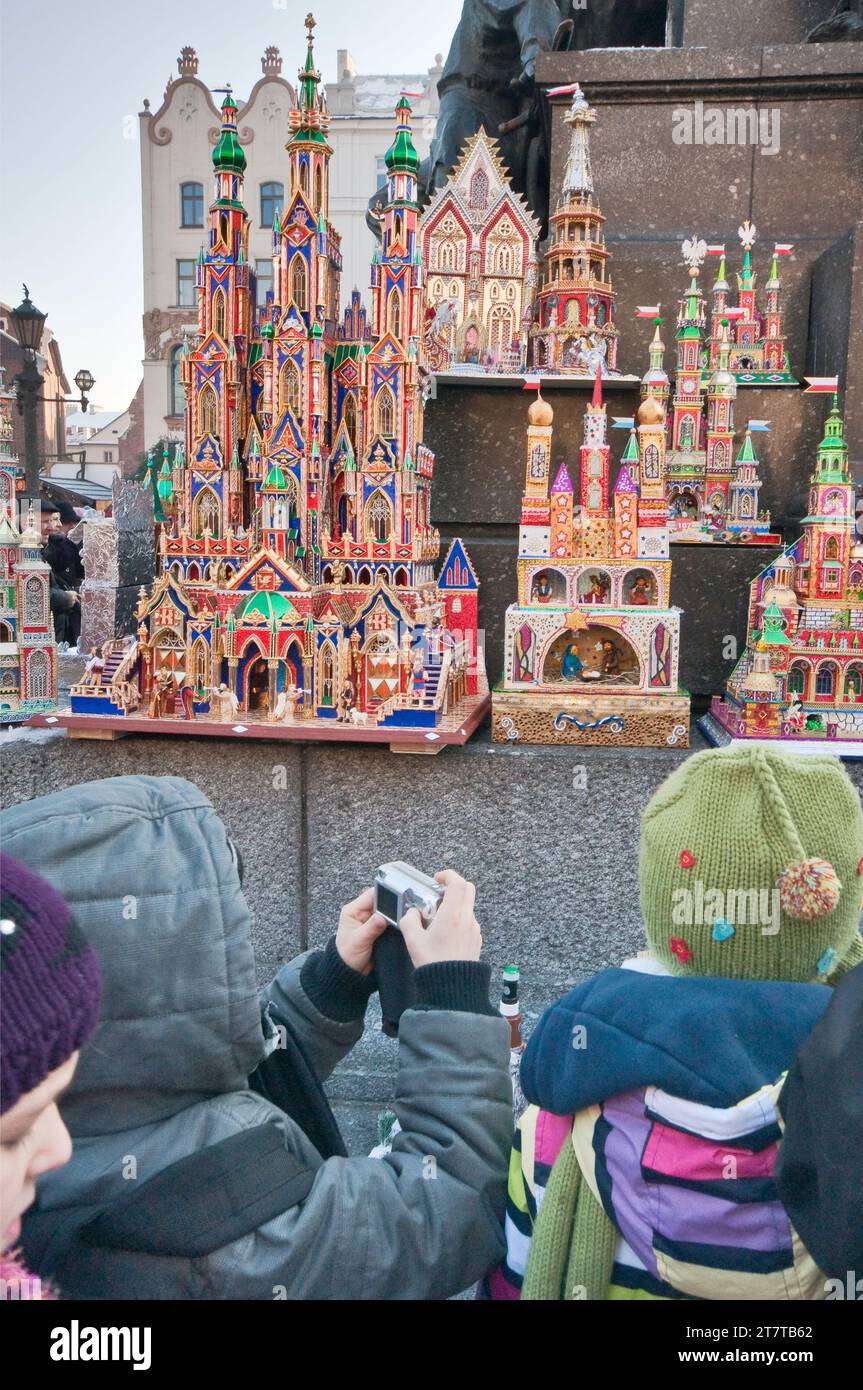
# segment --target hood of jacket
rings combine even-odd
[[[578,986],[546,1011],[531,1036],[522,1060],[521,1083],[528,1100],[557,1115],[568,1115],[643,1086],[656,1086],[672,1095],[708,1106],[727,1107],[774,1081],[790,1066],[797,1050],[825,1010],[833,992],[828,986],[709,978],[688,979],[644,973],[634,969],[610,968]]]
[[[73,1138],[113,1133],[163,1120],[206,1098],[246,1088],[248,1075],[263,1057],[265,1048],[250,932],[250,913],[241,888],[236,854],[210,801],[189,781],[171,777],[131,776],[94,781],[15,806],[3,813],[3,848],[47,879],[68,901],[82,930],[98,954],[104,979],[101,1023],[84,1049],[61,1111]]]

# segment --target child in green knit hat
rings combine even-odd
[[[863,817],[859,797],[839,761],[825,756],[803,757],[753,744],[696,754],[674,771],[653,797],[643,816],[640,858],[641,902],[649,951],[582,984],[546,1012],[530,1040],[522,1062],[521,1081],[531,1105],[520,1121],[507,1201],[507,1261],[487,1278],[485,1292],[493,1298],[824,1299],[828,1285],[779,1202],[773,1176],[783,1128],[777,1100],[787,1068],[826,1008],[834,982],[863,959],[859,923],[863,885]]]

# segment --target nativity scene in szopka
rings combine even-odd
[[[308,18],[308,49],[289,126],[290,193],[273,226],[273,288],[258,314],[254,271],[248,259],[249,218],[243,203],[244,154],[233,96],[225,95],[213,158],[216,190],[197,270],[198,334],[184,346],[185,444],[164,462],[156,480],[159,576],[149,592],[141,590],[135,634],[106,646],[101,661],[72,689],[71,714],[117,725],[157,721],[161,731],[253,733],[263,724],[271,736],[368,738],[405,743],[409,733],[433,743],[464,742],[486,709],[489,696],[477,643],[478,578],[463,544],[454,539],[437,573],[441,538],[429,515],[434,456],[423,442],[421,324],[424,274],[418,232],[417,170],[408,99],[397,102],[395,135],[386,156],[387,200],[371,269],[371,312],[355,293],[339,321],[340,238],[329,219],[329,115],[312,48],[313,19]]]

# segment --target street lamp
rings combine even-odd
[[[28,287],[24,284],[24,301],[10,315],[17,340],[24,354],[24,368],[13,380],[17,390],[17,406],[24,418],[25,440],[25,466],[26,492],[29,499],[35,502],[39,493],[39,464],[36,404],[43,379],[36,364],[36,354],[41,341],[46,316],[30,301]]]
[[[14,379],[18,408],[24,419],[25,445],[25,490],[28,498],[35,502],[39,495],[39,456],[37,414],[37,401],[49,399],[39,395],[43,382],[43,377],[37,366],[37,353],[41,344],[47,314],[41,312],[30,300],[28,286],[23,284],[24,300],[10,315],[16,337],[24,355],[24,368]],[[73,379],[80,392],[80,407],[85,413],[89,404],[88,395],[94,384],[94,376],[86,369],[81,369]],[[50,399],[65,402],[65,396]]]

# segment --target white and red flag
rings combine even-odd
[[[725,244],[708,244],[706,250],[706,255],[717,256],[724,256],[726,251]]]
[[[793,250],[793,244],[789,243],[776,243],[774,247],[774,254],[779,255],[785,255],[790,254]]]
[[[834,392],[838,390],[838,376],[822,377],[814,377],[808,376],[804,378],[808,384],[804,392],[805,394]]]
[[[637,306],[636,313],[636,317],[641,318],[656,318],[660,313],[660,305],[652,306]]]

